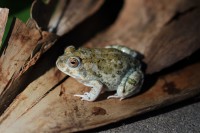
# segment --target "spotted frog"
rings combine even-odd
[[[116,91],[115,94],[107,97],[108,99],[113,98],[118,98],[121,100],[129,97],[139,92],[143,83],[143,73],[141,70],[141,66],[140,61],[136,57],[139,55],[135,51],[128,48],[128,47],[117,45],[111,45],[104,48],[81,48],[77,49],[73,46],[69,46],[65,49],[64,54],[57,59],[56,64],[57,68],[64,73],[74,78],[78,81],[91,88],[90,92],[86,92],[82,95],[80,94],[76,94],[73,96],[81,97],[82,100],[91,101],[95,101],[102,92],[107,91]]]

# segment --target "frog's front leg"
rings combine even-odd
[[[80,100],[92,101],[96,100],[99,95],[101,92],[103,88],[103,84],[101,82],[94,80],[95,81],[90,81],[86,83],[83,84],[89,87],[91,87],[91,88],[90,92],[86,92],[82,95],[78,94],[73,95],[75,96],[83,98]]]
[[[131,69],[124,77],[121,82],[117,89],[117,90],[116,94],[109,96],[108,99],[113,98],[120,98],[120,101],[137,93],[138,92],[139,92],[143,82],[143,72],[142,74],[141,70],[137,70]]]

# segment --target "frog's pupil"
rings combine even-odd
[[[74,64],[77,63],[73,61],[70,63]]]
[[[78,65],[78,60],[73,58],[70,59],[70,63],[71,65],[69,66],[73,67],[77,67]]]

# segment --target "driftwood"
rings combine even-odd
[[[78,1],[66,1],[62,0],[58,2],[52,1],[46,4],[38,1],[34,2],[32,8],[32,18],[25,24],[17,19],[14,24],[10,38],[1,51],[0,64],[0,132],[65,132],[80,131],[101,126],[168,105],[199,94],[200,90],[200,85],[199,58],[189,63],[181,62],[175,65],[174,64],[189,56],[192,60],[200,54],[190,55],[199,49],[199,37],[200,29],[198,16],[200,15],[199,1],[175,0],[171,1],[165,0],[118,0],[115,6],[112,1],[95,1],[89,0],[82,2]],[[90,90],[72,78],[65,75],[58,70],[55,66],[55,62],[58,56],[62,54],[65,47],[72,44],[78,46],[84,45],[88,47],[101,47],[111,44],[120,44],[125,45],[138,51],[144,56],[143,60],[146,65],[144,69],[147,75],[143,87],[143,91],[138,95],[120,102],[115,99],[106,99],[107,93],[103,94],[96,102],[90,102],[82,101],[78,98],[72,95],[76,93],[81,93]],[[5,27],[6,16],[0,23],[0,29]],[[0,31],[0,38],[2,35],[3,31]],[[56,9],[54,14],[52,9]]]

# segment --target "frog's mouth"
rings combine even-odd
[[[77,67],[73,68],[74,67],[69,67],[66,62],[67,58],[66,60],[66,56],[64,59],[61,55],[57,60],[56,63],[57,68],[62,72],[76,79],[80,79],[81,77],[81,75],[79,73],[79,69],[81,66],[81,65],[80,63]]]
[[[56,65],[59,70],[64,73],[70,76],[71,74],[70,75],[69,70],[66,66],[66,65],[62,60],[58,59],[56,62]]]
[[[66,70],[63,68],[65,68],[65,64],[61,61],[63,60],[57,59],[56,64],[57,68],[64,73],[66,73]]]
[[[60,59],[57,59],[56,64],[57,67],[60,71],[61,69],[62,68],[60,64],[61,64],[60,61]]]
[[[59,70],[64,73],[70,76],[70,72],[69,74],[68,71],[64,68],[59,65],[60,63],[57,64],[56,62],[56,65]]]

